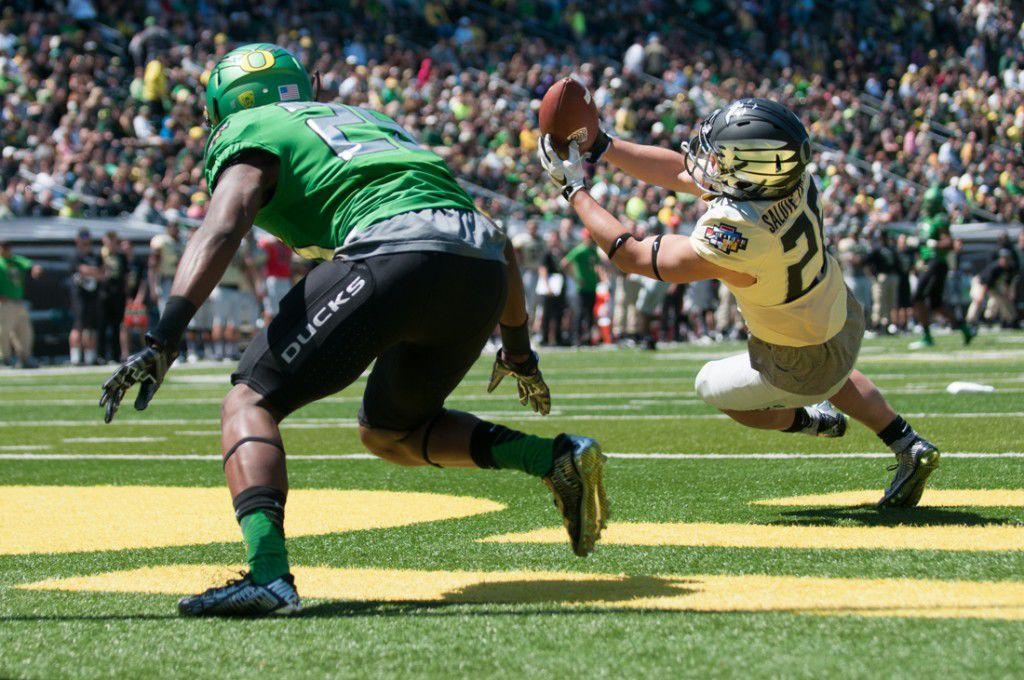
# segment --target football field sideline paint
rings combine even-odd
[[[219,487],[96,486],[3,486],[0,495],[0,554],[59,553],[132,549],[240,541],[241,537],[227,490]],[[288,496],[288,536],[304,536],[403,526],[417,523],[460,518],[504,509],[505,505],[486,499],[434,493],[319,489],[291,489]]]
[[[292,572],[309,608],[317,600],[394,603],[436,603],[439,607],[496,604],[521,604],[550,606],[694,612],[794,613],[833,616],[960,618],[1024,620],[1024,581],[947,581],[923,579],[884,579],[754,575],[638,575],[537,571],[436,571],[292,566]],[[22,590],[108,593],[191,594],[234,577],[245,566],[187,565],[166,565],[36,582],[16,586]]]
[[[715,547],[777,549],[854,550],[920,550],[981,552],[1024,551],[1024,526],[1010,525],[846,526],[767,525],[763,524],[712,523],[637,522],[633,523],[610,523],[601,536],[601,545]],[[491,536],[479,540],[486,543],[533,543],[548,544],[565,542],[565,531],[560,527]]]
[[[918,507],[1024,507],[1024,489],[937,489],[928,487]],[[851,490],[829,493],[784,497],[753,501],[753,505],[791,507],[851,507],[874,506],[879,498],[878,490]]]
[[[892,459],[894,454],[875,452],[795,453],[777,452],[743,453],[712,453],[604,452],[607,457],[628,460],[691,460],[720,461],[765,460],[772,461],[814,459],[834,460],[839,459]],[[221,461],[221,456],[216,454],[173,454],[151,453],[130,454],[118,453],[28,453],[0,453],[0,460],[112,460],[147,461]],[[287,459],[313,461],[380,460],[377,456],[363,452],[336,454],[288,454]],[[942,452],[943,458],[1002,459],[1024,458],[1024,452]]]

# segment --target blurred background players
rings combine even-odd
[[[70,275],[68,282],[71,305],[72,327],[69,337],[70,359],[73,365],[94,365],[97,361],[97,330],[99,322],[99,288],[105,277],[105,273],[102,258],[95,252],[92,239],[88,230],[83,230],[78,233],[69,265]]]
[[[32,356],[33,340],[33,332],[25,299],[25,284],[27,278],[38,279],[42,274],[42,267],[23,256],[15,255],[8,243],[0,240],[0,366],[10,363],[18,367],[35,367],[35,362]]]
[[[263,315],[264,325],[269,324],[272,318],[277,314],[281,300],[291,287],[293,274],[292,253],[291,249],[278,239],[268,234],[259,238],[257,244],[262,256],[262,263],[260,273],[265,293],[263,300]]]

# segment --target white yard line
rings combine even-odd
[[[49,449],[50,445],[0,445],[0,451],[36,451]]]
[[[554,409],[548,418],[566,421],[661,421],[684,420],[715,420],[728,419],[724,414],[568,414]],[[1005,412],[962,412],[954,413],[932,412],[913,412],[901,414],[909,418],[938,418],[961,419],[996,418],[1024,418],[1024,411]],[[288,420],[281,425],[283,429],[350,428],[359,427],[356,419],[316,418]],[[0,427],[15,427],[106,426],[101,420],[2,420]],[[200,419],[174,419],[120,420],[117,425],[148,427],[154,426],[199,425],[219,425],[219,419],[211,418]],[[503,419],[516,421],[541,419],[545,417],[526,411],[494,411],[475,413],[478,417],[486,419]]]
[[[142,436],[140,437],[75,437],[62,439],[64,443],[135,443],[158,442],[166,441],[166,437],[158,437]]]
[[[803,453],[790,453],[774,452],[743,454],[727,453],[636,453],[613,452],[605,454],[612,458],[642,460],[696,460],[709,461],[748,460],[855,459],[892,459],[892,453],[868,452]],[[213,454],[88,454],[66,453],[0,453],[0,460],[113,460],[138,461],[220,461],[222,456]],[[369,453],[350,453],[346,454],[287,454],[288,460],[321,461],[364,460],[381,460]],[[943,458],[998,459],[1015,459],[1024,458],[1024,452],[943,452]]]

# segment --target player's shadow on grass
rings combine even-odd
[[[636,575],[606,580],[543,579],[474,584],[445,594],[441,600],[422,602],[398,602],[392,601],[348,602],[332,601],[307,607],[302,614],[308,617],[344,617],[397,615],[425,611],[465,615],[464,607],[468,605],[583,605],[600,603],[608,607],[608,611],[615,611],[614,604],[640,599],[679,596],[695,593],[695,589],[687,587],[688,580],[670,579],[644,575]],[[559,608],[548,613],[571,613],[579,608]],[[491,609],[477,613],[492,615],[500,612]],[[518,613],[503,609],[501,613]],[[536,609],[529,609],[529,613],[537,613]]]
[[[984,525],[1017,523],[1017,519],[981,515],[971,511],[950,508],[932,507],[923,507],[903,509],[897,508],[880,509],[874,505],[866,505],[839,507],[813,507],[779,513],[783,517],[772,524],[820,525],[833,526],[855,522],[863,526],[932,526],[955,525]]]

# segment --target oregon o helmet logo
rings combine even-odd
[[[261,49],[248,52],[242,55],[239,64],[240,68],[249,73],[262,71],[270,68],[274,66],[276,60],[274,56],[270,51]]]

